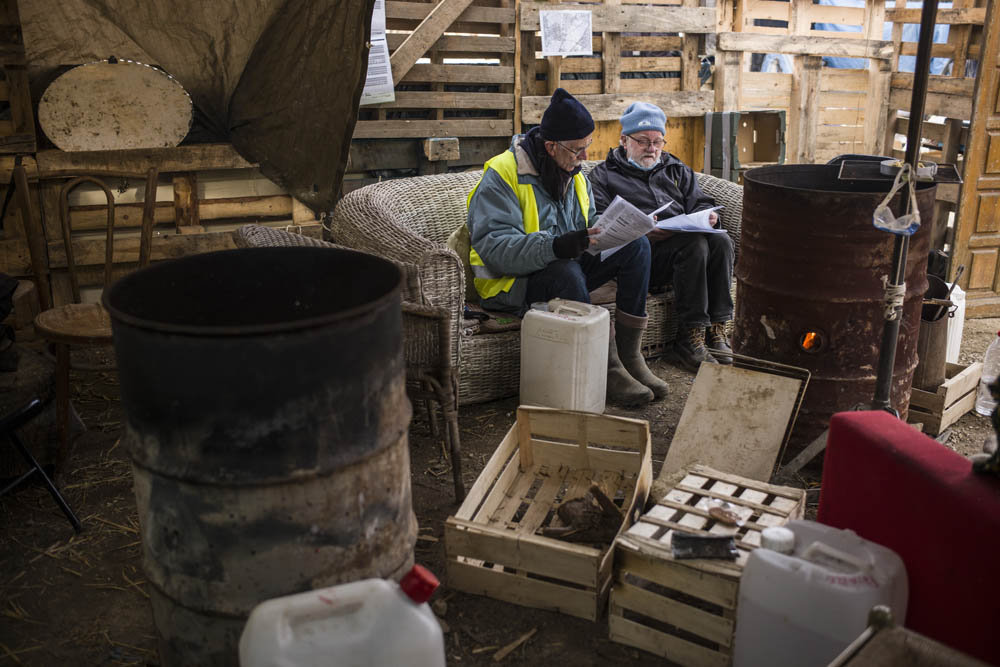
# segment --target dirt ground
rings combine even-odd
[[[65,495],[86,528],[76,536],[41,484],[28,484],[0,501],[0,665],[158,665],[155,634],[141,561],[141,544],[129,462],[120,441],[120,407],[114,373],[74,373],[74,401],[90,430],[78,438],[63,485]],[[416,417],[410,428],[413,500],[420,527],[415,559],[440,575],[444,583],[435,597],[435,608],[443,622],[449,665],[493,664],[496,652],[530,631],[533,635],[503,659],[506,664],[538,665],[554,659],[571,665],[666,664],[653,655],[608,641],[606,623],[593,623],[558,614],[525,608],[450,590],[444,577],[443,521],[455,510],[450,471],[439,442],[430,436],[426,420]],[[470,487],[514,419],[514,398],[461,409],[461,433],[466,487]],[[610,413],[649,419],[652,434],[654,473],[659,470],[694,376],[657,361],[651,366],[671,384],[671,397],[640,411],[612,409]],[[941,440],[965,457],[979,451],[990,430],[988,420],[973,413],[965,415]],[[979,361],[1000,326],[1000,319],[967,320],[960,363]],[[819,496],[819,478],[813,472],[800,478],[813,513]]]

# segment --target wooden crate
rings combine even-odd
[[[599,548],[546,537],[539,534],[544,527],[560,525],[554,509],[560,502],[583,496],[594,482],[619,505],[625,517],[622,528],[626,528],[641,514],[652,478],[650,436],[647,421],[587,413],[521,406],[517,413],[517,420],[494,453],[455,516],[446,521],[447,584],[452,588],[522,605],[557,611],[595,621],[603,613],[611,581],[612,543]]]
[[[750,552],[759,545],[761,530],[804,516],[805,494],[803,490],[773,485],[696,465],[677,475],[678,480],[656,505],[616,540],[613,584],[609,616],[610,636],[612,640],[651,652],[683,665],[714,666],[729,665],[731,659],[740,576]],[[740,554],[735,561],[708,559],[673,560],[670,544],[671,536],[674,529],[699,534],[735,534]],[[732,504],[745,523],[738,528],[728,527],[712,519],[708,512],[710,499],[722,499]]]
[[[982,372],[982,362],[976,362],[968,366],[948,363],[946,367],[946,380],[932,393],[913,388],[911,394],[908,421],[912,423],[919,422],[923,424],[923,432],[933,436],[938,435],[968,412],[974,408],[977,391]]]

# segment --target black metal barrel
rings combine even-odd
[[[752,169],[745,173],[740,257],[736,270],[738,280],[734,336],[734,352],[806,368],[812,373],[792,439],[793,445],[807,443],[826,428],[832,413],[870,404],[874,394],[884,317],[884,278],[892,274],[893,236],[872,226],[873,211],[890,190],[891,181],[838,180],[839,165],[781,165]],[[936,188],[930,182],[918,185],[917,199],[923,225],[911,238],[905,273],[906,293],[892,380],[892,404],[905,420],[917,358],[917,345],[922,297],[927,288],[926,269]],[[899,194],[891,206],[898,212]]]
[[[257,603],[274,597],[368,577],[398,577],[411,566],[417,527],[411,503],[407,430],[412,410],[405,394],[400,305],[400,272],[389,262],[359,253],[325,248],[263,248],[208,253],[157,264],[121,279],[105,294],[104,305],[111,314],[125,420],[125,440],[132,459],[144,557],[164,665],[237,665],[237,643],[247,616]]]

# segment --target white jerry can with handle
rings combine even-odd
[[[779,665],[783,667],[827,665],[866,629],[869,610],[878,604],[888,606],[897,622],[902,624],[906,615],[908,588],[905,567],[900,557],[890,549],[859,537],[856,533],[805,520],[792,520],[786,526],[767,528],[762,533],[761,546],[751,553],[741,576],[734,643],[734,667]]]
[[[610,315],[607,309],[589,304],[554,298],[548,302],[546,311],[534,307],[525,314],[521,329],[520,404],[599,413],[603,413],[605,408]]]
[[[446,661],[441,626],[426,602],[439,584],[436,577],[420,565],[415,565],[399,583],[381,579],[369,579],[264,601],[253,609],[239,642],[240,667],[315,667],[335,665],[339,667],[372,667],[388,665],[409,665],[415,667],[445,667]]]

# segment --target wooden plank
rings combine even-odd
[[[934,75],[928,77],[927,92],[949,95],[957,95],[971,98],[974,93],[976,78],[963,78]],[[912,92],[914,74],[910,73],[903,73],[897,72],[892,74],[891,81],[893,89],[905,89]]]
[[[455,23],[490,23],[494,24],[505,23],[513,23],[515,19],[515,12],[513,8],[506,8],[470,6],[456,18]],[[407,2],[395,0],[387,0],[385,6],[387,19],[405,19],[423,22],[436,6],[427,2]],[[468,32],[482,34],[483,30],[462,30],[460,25],[453,25],[453,32]],[[393,26],[388,26],[391,30]]]
[[[735,609],[738,595],[738,571],[733,571],[734,579],[728,579],[721,576],[707,576],[695,567],[682,564],[678,562],[663,560],[660,553],[656,553],[625,534],[619,537],[616,543],[616,568],[620,571],[626,571],[642,578],[729,609]]]
[[[937,115],[949,118],[956,118],[967,120],[971,119],[973,106],[971,98],[957,96],[928,93],[925,104],[925,114],[930,115]],[[889,103],[891,109],[909,109],[912,97],[912,91],[903,89],[891,89]]]
[[[150,167],[156,166],[161,173],[240,169],[258,166],[248,162],[237,153],[231,144],[198,144],[168,148],[139,149],[116,151],[101,151],[67,152],[56,150],[41,151],[36,155],[39,178],[53,178],[85,174],[121,174],[143,178]]]
[[[700,60],[698,56],[699,36],[694,33],[686,33],[682,39],[683,45],[681,50],[682,54],[682,64],[681,89],[685,91],[698,91],[700,87],[699,73],[700,69]],[[682,5],[689,8],[698,7],[699,0],[683,0]]]
[[[513,124],[511,120],[451,119],[442,121],[430,120],[398,120],[376,121],[357,121],[353,139],[383,138],[468,137],[513,136]]]
[[[741,92],[743,72],[742,60],[738,51],[718,51],[714,85],[714,111],[736,111],[741,109]]]
[[[515,39],[511,37],[498,35],[443,35],[430,47],[439,52],[447,53],[451,57],[459,57],[460,55],[514,53],[516,48]],[[401,33],[387,33],[387,43],[390,51],[396,50],[409,35]]]
[[[613,641],[635,647],[669,659],[672,663],[705,667],[728,667],[731,663],[730,656],[667,634],[627,619],[618,614],[610,614],[609,619],[609,637]]]
[[[820,103],[820,70],[822,66],[822,59],[816,56],[805,56],[802,60],[793,84],[792,105],[795,109],[794,125],[788,129],[796,136],[797,152],[793,161],[807,164],[815,162],[818,114]]]
[[[952,25],[963,24],[984,25],[986,18],[986,8],[938,8],[935,18],[935,23]],[[909,9],[898,8],[886,10],[886,21],[905,24],[920,24],[922,9]]]
[[[35,135],[35,127],[28,73],[23,66],[8,66],[4,72],[8,88],[7,97],[10,106],[11,124],[10,131],[4,134],[21,135],[16,141],[4,142],[3,151],[8,152],[31,153],[36,152]],[[14,137],[5,137],[10,139]]]
[[[715,10],[711,8],[672,7],[668,10],[655,7],[627,5],[614,6],[602,5],[586,5],[592,11],[592,29],[596,32],[633,32],[654,33],[658,32],[709,33],[714,32],[716,15]],[[540,31],[539,11],[580,10],[580,5],[570,4],[555,6],[547,3],[523,2],[520,6],[521,30]]]
[[[530,427],[528,431],[533,439],[551,438],[572,439],[580,440],[577,436],[582,432],[586,432],[586,442],[601,445],[627,447],[635,451],[640,451],[646,447],[648,442],[648,424],[643,420],[607,415],[522,406],[518,412],[530,414]]]
[[[620,79],[622,64],[622,36],[620,32],[606,32],[602,32],[602,47],[601,51],[603,87],[602,92],[606,94],[617,94],[621,92]],[[606,6],[616,6],[621,4],[620,0],[605,0]]]
[[[795,35],[783,36],[733,32],[718,34],[718,49],[726,51],[740,51],[819,56],[838,56],[889,59],[892,55],[892,43],[886,41]]]
[[[423,56],[444,33],[447,28],[470,6],[473,0],[439,0],[417,27],[390,56],[393,81],[401,82],[419,58]]]
[[[485,596],[519,605],[551,610],[594,621],[597,616],[597,608],[596,593],[517,575],[473,566],[454,560],[449,559],[447,563],[447,579],[449,587],[461,591]]]
[[[450,518],[446,522],[446,553],[449,560],[461,557],[483,560],[517,570],[554,578],[596,589],[598,585],[597,576],[600,550],[527,533],[514,533],[508,530],[494,528]]]
[[[459,83],[513,83],[514,79],[513,67],[494,65],[444,65],[422,64],[413,66],[402,81],[403,83],[426,82]]]
[[[152,251],[151,260],[156,261],[213,251],[234,248],[231,232],[225,231],[191,235],[154,235],[152,242]],[[74,256],[78,265],[95,265],[104,263],[105,244],[103,239],[77,239],[73,240]],[[116,238],[114,242],[114,263],[137,262],[139,247],[139,236]],[[66,256],[62,241],[49,241],[48,248],[51,268],[66,268]]]
[[[731,619],[699,609],[694,606],[677,601],[639,587],[625,581],[619,581],[614,584],[612,594],[615,600],[615,604],[643,615],[672,625],[715,643],[728,647],[732,646],[734,623]],[[620,570],[619,575],[621,579],[628,572]]]
[[[366,108],[408,108],[412,109],[423,108],[448,109],[512,109],[514,104],[514,95],[509,93],[478,93],[435,91],[395,91],[395,102],[367,106]]]

